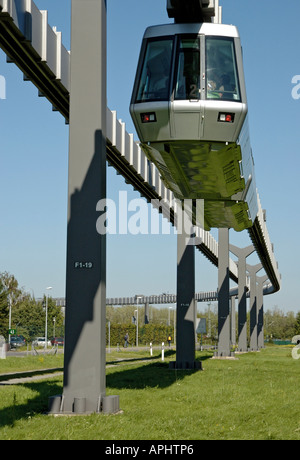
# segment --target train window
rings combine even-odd
[[[200,48],[199,37],[192,37],[190,38],[180,38],[179,43],[177,57],[177,66],[175,82],[175,92],[174,96],[175,100],[183,100],[200,99]]]
[[[138,88],[136,102],[161,101],[169,100],[169,89],[171,68],[173,45],[173,39],[169,39],[149,40],[147,46],[145,56]]]
[[[234,47],[234,43],[232,39],[228,38],[210,37],[206,37],[206,99],[218,99],[240,101],[240,94],[238,77]]]

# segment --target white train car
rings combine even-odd
[[[149,27],[144,35],[130,107],[130,112],[143,149],[148,158],[156,165],[166,186],[173,191],[177,199],[205,199],[205,229],[227,227],[239,231],[251,227],[258,212],[254,168],[249,135],[247,116],[247,103],[240,38],[236,27],[227,25],[208,23],[174,24]]]

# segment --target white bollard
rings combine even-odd
[[[162,342],[162,361],[164,361],[164,342]]]
[[[7,348],[6,344],[3,344],[2,347],[1,352],[1,356],[0,354],[1,359],[6,359],[6,354]]]
[[[150,341],[150,354],[152,357],[153,353],[152,344]]]

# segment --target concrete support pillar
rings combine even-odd
[[[64,363],[64,385],[60,411],[66,413],[87,413],[100,412],[103,407],[114,412],[118,411],[118,396],[108,399],[115,404],[106,404],[106,246],[106,238],[104,234],[99,234],[96,229],[96,222],[99,215],[96,211],[97,201],[106,198],[106,110],[107,106],[106,93],[106,0],[72,0],[71,22],[72,26],[71,43],[70,129],[69,156],[68,213],[67,248],[65,356]]]
[[[195,361],[195,319],[196,315],[195,288],[195,248],[191,237],[193,229],[191,224],[189,232],[182,224],[182,230],[178,231],[177,238],[177,302],[176,345],[176,362],[170,363],[170,368],[187,369],[201,368],[201,363]]]
[[[145,326],[147,324],[149,324],[149,303],[147,303],[149,302],[145,303],[145,307],[144,322]]]
[[[253,266],[247,264],[247,270],[250,276],[250,351],[258,351],[258,329],[257,322],[258,324],[257,307],[257,301],[256,278],[256,273],[262,268],[262,264],[260,263]]]
[[[229,291],[229,229],[225,228],[221,228],[219,231],[218,252],[219,250],[218,259],[218,353],[217,351],[218,356],[230,356],[230,349],[231,345],[230,340],[230,309],[229,302],[230,302]]]
[[[236,345],[236,320],[235,301],[235,296],[231,296],[231,306],[230,310],[231,326],[231,345],[234,346]]]
[[[247,299],[246,295],[247,291],[246,280],[246,258],[255,251],[254,245],[250,245],[244,248],[240,248],[234,245],[230,244],[230,251],[238,257],[238,319],[238,351],[245,352],[247,351]]]
[[[257,277],[257,299],[258,321],[258,349],[264,348],[264,321],[263,300],[263,290],[264,284],[268,277],[269,276],[265,275],[261,277]]]

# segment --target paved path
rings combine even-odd
[[[5,385],[13,385],[26,383],[39,380],[47,379],[63,375],[63,370],[59,368],[51,368],[49,369],[33,370],[29,371],[17,372],[4,374],[0,374],[0,386]],[[54,372],[50,373],[51,369]],[[13,378],[8,378],[11,376]]]

